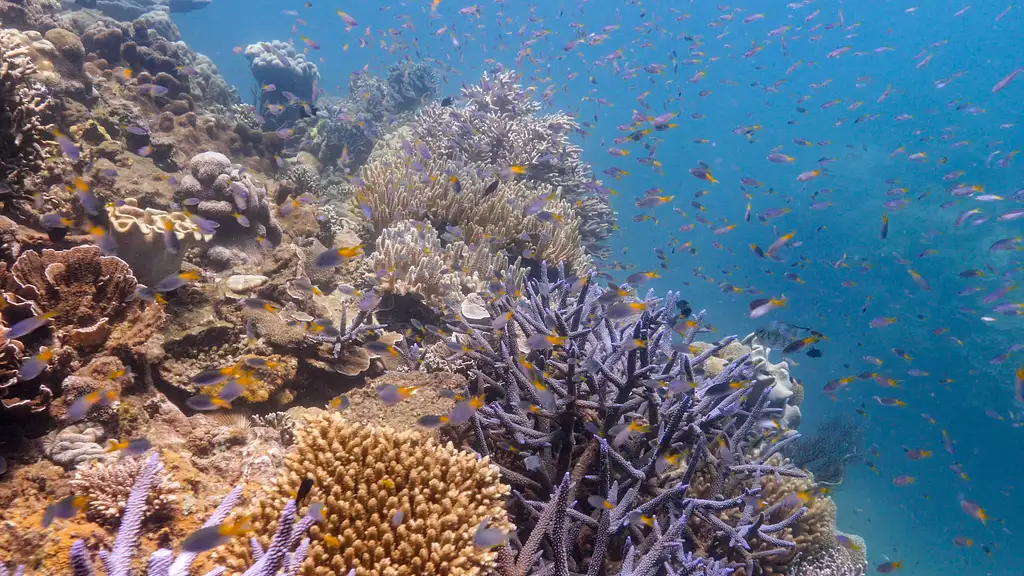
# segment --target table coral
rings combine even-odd
[[[264,533],[274,525],[289,496],[306,477],[315,479],[309,500],[324,503],[326,522],[312,526],[309,555],[299,573],[309,576],[331,573],[342,574],[354,567],[360,576],[429,574],[438,576],[488,574],[496,553],[475,548],[472,537],[483,518],[491,517],[490,526],[509,531],[503,505],[508,488],[499,481],[498,471],[489,461],[455,449],[451,444],[444,446],[418,432],[397,432],[391,429],[347,424],[343,416],[336,413],[315,417],[297,435],[296,449],[286,457],[286,471],[253,506],[255,531]],[[244,545],[232,543],[225,562],[236,571],[248,564]],[[337,549],[323,539],[327,534],[337,537],[341,546]],[[399,523],[392,521],[397,510],[405,514]]]

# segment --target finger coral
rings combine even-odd
[[[487,460],[456,449],[450,444],[444,446],[420,433],[347,424],[341,415],[335,413],[313,417],[305,428],[297,433],[296,450],[286,457],[286,471],[255,504],[254,526],[258,534],[272,528],[291,494],[306,477],[315,480],[309,501],[323,503],[326,521],[312,526],[309,555],[298,573],[305,575],[344,574],[353,568],[360,576],[431,574],[436,576],[486,574],[492,569],[496,553],[478,549],[473,542],[475,530],[485,517],[491,517],[489,526],[505,531],[511,530],[502,507],[509,488],[499,482],[497,469]],[[225,563],[235,571],[247,565],[248,555],[241,544],[233,543]]]

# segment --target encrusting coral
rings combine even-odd
[[[483,518],[490,517],[490,526],[507,532],[512,527],[505,518],[504,501],[509,489],[500,482],[497,468],[472,454],[457,450],[450,444],[443,446],[418,431],[398,432],[391,429],[348,424],[342,415],[334,413],[311,418],[306,427],[297,433],[295,450],[286,457],[285,472],[254,505],[256,531],[262,533],[273,527],[290,496],[306,477],[314,481],[308,500],[324,504],[325,522],[312,526],[309,555],[298,573],[308,576],[345,573],[353,568],[359,576],[432,574],[437,576],[488,574],[494,565],[496,552],[478,549],[472,539]],[[237,571],[248,563],[244,544],[231,543],[226,564]],[[338,540],[324,539],[329,535]]]

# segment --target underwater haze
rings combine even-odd
[[[1024,408],[1016,375],[1024,365],[1020,253],[1024,190],[1019,153],[1024,141],[1020,115],[1024,78],[1011,79],[1021,68],[1023,9],[1010,2],[817,1],[789,2],[455,2],[355,3],[216,0],[209,9],[176,19],[185,38],[196,50],[210,55],[246,101],[250,77],[246,60],[230,51],[265,37],[313,38],[324,89],[343,92],[349,74],[364,67],[379,71],[397,58],[435,58],[443,69],[442,96],[455,96],[482,71],[514,69],[539,93],[553,85],[549,107],[574,113],[584,128],[577,137],[596,173],[619,167],[627,176],[602,175],[620,215],[610,258],[600,264],[619,282],[635,272],[657,272],[644,286],[679,290],[694,309],[708,309],[718,334],[749,332],[775,321],[813,329],[825,337],[786,357],[793,373],[806,387],[801,429],[807,434],[837,414],[850,415],[865,432],[865,452],[848,463],[845,477],[833,496],[839,507],[838,528],[866,538],[871,568],[896,560],[905,574],[1022,574],[1024,550],[1018,543],[1024,504],[1016,471],[1024,458]],[[672,127],[617,144],[616,139],[651,126],[642,120],[673,112]],[[784,299],[786,304],[752,320],[749,305],[759,298]],[[989,517],[983,523],[960,507],[962,499],[980,504]],[[360,22],[348,33],[334,11],[340,7]],[[648,196],[670,197],[652,208],[639,208]],[[768,254],[777,237],[793,235]],[[850,376],[832,392],[825,385]],[[930,454],[912,461],[907,450]],[[891,397],[906,405],[881,405]],[[772,163],[772,153],[790,157]]]

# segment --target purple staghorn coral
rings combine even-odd
[[[134,556],[137,552],[146,500],[155,483],[160,466],[158,453],[153,453],[146,461],[136,480],[120,523],[120,528],[112,551],[98,553],[107,576],[131,576]],[[270,548],[265,552],[253,543],[255,563],[244,576],[295,576],[308,551],[309,539],[302,537],[314,521],[308,517],[295,521],[295,501],[289,501],[281,515]],[[173,551],[161,548],[151,555],[147,564],[147,576],[188,576],[197,554],[184,552],[175,557]],[[70,560],[73,576],[92,576],[94,572],[84,540],[76,540],[71,547]],[[223,523],[241,497],[243,487],[239,486],[230,491],[202,527],[208,527]],[[207,572],[205,576],[215,576],[224,572],[224,568],[219,567]],[[0,576],[7,576],[7,570],[0,565]]]
[[[504,480],[514,487],[509,513],[519,530],[498,557],[502,576],[601,574],[652,576],[659,574],[722,575],[741,569],[750,576],[761,559],[792,554],[795,544],[782,536],[808,509],[781,503],[760,511],[761,479],[806,476],[789,464],[775,465],[767,460],[798,436],[795,432],[763,431],[777,411],[767,405],[771,387],[756,391],[750,353],[738,357],[713,378],[703,374],[704,361],[736,338],[728,336],[697,356],[689,346],[702,327],[703,311],[692,321],[678,316],[676,294],[629,303],[622,296],[593,285],[590,278],[568,280],[560,269],[558,281],[549,283],[545,264],[540,275],[525,285],[522,298],[503,295],[490,305],[494,321],[489,329],[460,319],[452,326],[472,343],[457,354],[476,361],[469,393],[488,399],[467,424],[445,431],[499,464]],[[713,487],[709,495],[697,495],[689,487],[698,474]],[[681,335],[681,342],[673,343],[673,332]]]

